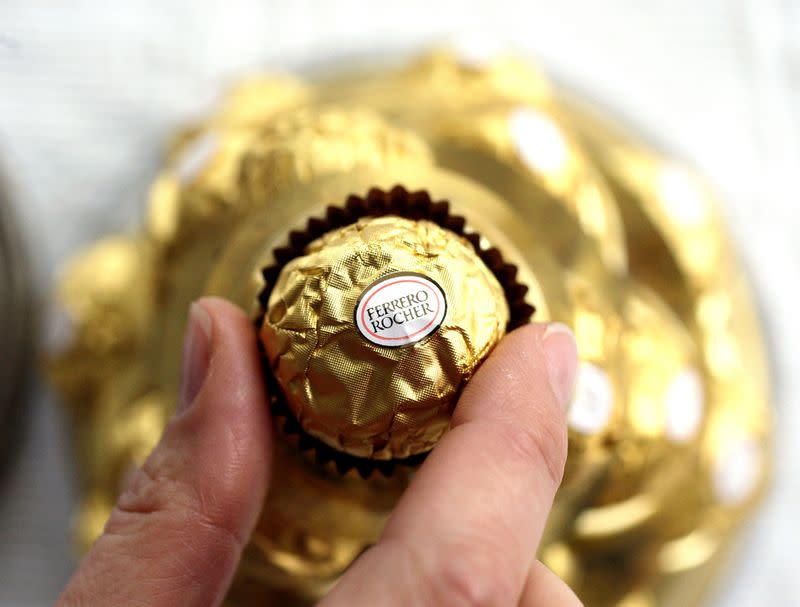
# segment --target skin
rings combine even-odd
[[[319,605],[325,607],[434,605],[554,607],[573,607],[581,604],[569,588],[534,557],[564,466],[567,442],[564,408],[572,389],[578,359],[573,337],[563,325],[531,324],[506,335],[472,379],[456,407],[450,430],[423,464],[393,513],[378,544],[362,554]],[[185,343],[183,383],[178,411],[167,426],[158,445],[121,496],[101,536],[85,557],[57,602],[58,606],[213,606],[221,604],[263,503],[270,482],[272,439],[264,387],[250,319],[240,309],[220,299],[204,298],[193,304]]]

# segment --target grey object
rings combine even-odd
[[[30,363],[32,354],[33,313],[29,271],[24,241],[17,218],[11,205],[5,181],[0,173],[0,469],[4,468],[9,451],[17,441],[28,385]]]

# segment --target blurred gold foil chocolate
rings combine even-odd
[[[404,65],[304,82],[267,75],[242,82],[208,120],[179,134],[151,191],[144,228],[97,243],[68,264],[58,289],[61,316],[72,335],[49,357],[48,370],[71,410],[83,485],[75,535],[84,549],[100,533],[129,471],[140,464],[175,407],[183,334],[189,302],[205,293],[229,298],[251,313],[264,351],[276,431],[273,483],[227,600],[229,605],[313,605],[364,550],[374,543],[425,452],[443,432],[460,388],[502,333],[528,321],[534,305],[537,319],[563,321],[575,330],[581,360],[575,394],[567,415],[570,457],[536,556],[569,583],[587,607],[687,607],[698,605],[764,493],[770,472],[771,416],[769,375],[754,301],[710,187],[686,165],[598,112],[523,60],[508,56],[481,63],[437,51]],[[405,214],[392,204],[412,191]]]
[[[509,317],[505,295],[497,280],[465,239],[428,221],[388,216],[364,219],[329,233],[309,244],[305,255],[285,265],[271,294],[260,340],[291,408],[304,430],[332,447],[353,455],[378,459],[403,458],[430,450],[448,427],[455,400],[465,382],[505,332]]]

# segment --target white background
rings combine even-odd
[[[744,543],[737,563],[720,585],[716,604],[737,607],[800,605],[800,576],[797,571],[800,441],[800,369],[793,342],[800,337],[797,300],[800,263],[797,171],[800,166],[800,5],[787,0],[635,0],[520,2],[496,0],[478,2],[422,0],[398,2],[353,1],[161,0],[118,2],[95,0],[0,0],[0,163],[12,174],[17,201],[36,250],[37,282],[44,294],[60,260],[80,245],[110,231],[128,228],[138,220],[146,188],[158,165],[165,140],[175,127],[210,108],[222,87],[238,75],[266,67],[290,68],[323,59],[415,49],[458,32],[466,40],[506,40],[540,59],[555,74],[587,90],[655,133],[703,170],[725,197],[727,214],[760,293],[772,341],[777,380],[777,472],[773,495]],[[26,442],[9,479],[0,489],[0,605],[26,606],[51,604],[70,572],[69,512],[76,495],[67,439],[58,409],[44,389],[38,387]]]

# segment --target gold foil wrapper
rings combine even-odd
[[[69,407],[83,489],[75,532],[83,550],[99,536],[130,468],[140,465],[173,411],[179,389],[181,348],[189,303],[201,295],[224,296],[252,313],[276,370],[267,372],[277,425],[273,482],[262,515],[244,554],[225,605],[313,605],[366,547],[374,544],[414,469],[383,458],[399,457],[430,446],[446,427],[458,390],[502,331],[503,299],[473,251],[502,286],[509,310],[507,330],[528,322],[535,302],[539,321],[560,320],[574,329],[581,359],[576,390],[567,414],[570,457],[536,556],[568,584],[587,607],[697,607],[767,489],[771,473],[771,419],[769,370],[756,306],[710,187],[684,163],[654,147],[522,60],[504,58],[480,64],[437,51],[405,65],[320,79],[307,85],[279,77],[257,77],[236,88],[219,112],[182,134],[150,193],[145,230],[105,240],[81,253],[64,269],[53,314],[62,330],[44,365]],[[416,272],[448,298],[445,319],[416,342],[395,348],[371,343],[353,326],[358,305],[399,271]],[[368,215],[428,219],[474,246],[454,254],[461,239],[436,247],[431,259],[409,253],[435,234],[423,224],[389,219],[364,222],[372,228],[333,231]],[[363,241],[371,230],[392,238],[392,247]],[[400,310],[420,305],[405,294]],[[450,215],[447,200],[457,201],[458,215]],[[346,201],[320,210],[320,202]]]
[[[290,408],[306,432],[335,449],[357,456],[378,459],[403,458],[430,450],[446,430],[459,392],[504,333],[509,319],[508,305],[500,284],[465,239],[426,220],[414,221],[395,216],[361,219],[356,223],[327,233],[309,245],[305,255],[286,263],[272,291],[260,337],[273,371]],[[374,292],[394,288],[397,296],[378,305],[366,306]],[[394,322],[416,323],[412,336],[403,337]],[[382,341],[382,334],[394,332],[397,343]],[[409,282],[410,291],[396,282]],[[445,302],[434,303],[441,294]],[[365,325],[358,325],[359,314]]]

